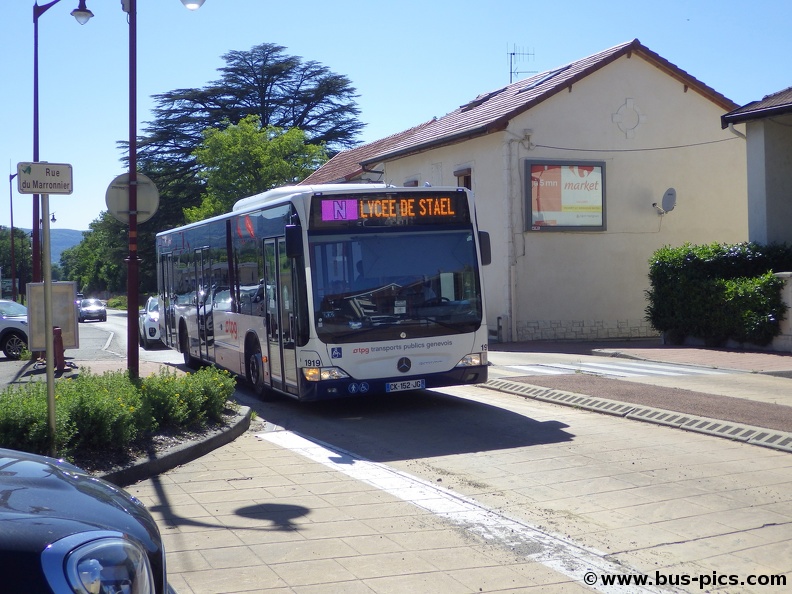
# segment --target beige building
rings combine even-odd
[[[500,341],[645,337],[657,334],[645,319],[649,258],[658,247],[689,243],[736,242],[748,240],[746,185],[746,140],[741,126],[723,129],[719,118],[737,105],[635,40],[484,94],[448,114],[391,137],[341,153],[303,183],[370,180],[400,185],[466,185],[475,192],[479,225],[492,236],[493,263],[483,270],[490,331]]]

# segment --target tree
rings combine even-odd
[[[299,57],[287,55],[283,46],[265,43],[246,51],[232,51],[222,56],[227,65],[220,68],[221,78],[202,88],[178,89],[155,96],[154,120],[148,123],[138,143],[138,163],[141,170],[154,181],[164,201],[175,207],[163,230],[183,223],[182,209],[198,205],[204,192],[196,150],[204,140],[203,131],[210,129],[225,129],[229,124],[237,126],[246,116],[257,115],[262,128],[299,129],[305,134],[305,143],[324,147],[331,153],[356,144],[356,137],[364,126],[358,119],[359,111],[355,101],[357,95],[348,78],[334,73],[316,61],[304,61]]]
[[[14,268],[11,264],[11,233],[9,228],[0,227],[0,266],[4,280],[11,279],[12,275],[18,280],[18,295],[24,294],[26,283],[32,279],[32,254],[31,239],[26,232],[14,227]],[[8,293],[10,296],[10,289],[7,289],[3,294]]]
[[[248,51],[232,51],[223,56],[226,65],[219,69],[220,79],[200,88],[177,89],[155,96],[154,119],[145,126],[138,142],[138,169],[154,181],[160,195],[159,209],[151,219],[138,225],[138,253],[142,261],[139,271],[141,293],[153,291],[156,286],[155,233],[186,223],[185,212],[203,218],[203,213],[223,210],[236,199],[284,183],[293,183],[305,177],[326,159],[325,151],[335,151],[354,145],[363,125],[357,120],[356,91],[347,77],[335,74],[322,64],[286,54],[283,46],[262,43]],[[78,281],[80,289],[122,291],[126,281],[127,228],[104,212],[91,226],[82,243],[62,255],[63,278]],[[272,135],[267,159],[249,169],[268,172],[257,184],[251,175],[246,184],[228,183],[234,178],[221,172],[232,163],[212,154],[212,143],[233,145],[231,139],[235,133],[249,132],[247,123],[208,143],[203,131],[214,130],[213,134],[222,134],[230,125],[238,126],[250,115],[258,117],[259,135]],[[290,167],[271,167],[264,162],[274,163],[278,154]],[[118,143],[128,153],[128,142]],[[199,162],[198,155],[205,159],[206,165]],[[261,145],[259,137],[254,144]]]
[[[237,124],[228,125],[225,129],[211,128],[204,132],[204,142],[193,152],[201,169],[200,177],[206,181],[206,189],[200,206],[186,209],[185,214],[188,221],[196,221],[230,211],[234,202],[240,198],[256,194],[281,185],[293,184],[303,179],[328,159],[324,147],[307,144],[305,134],[295,127],[287,131],[272,126],[261,127],[259,117],[251,115],[244,118]]]
[[[106,210],[88,226],[90,230],[83,233],[83,239],[78,245],[63,251],[60,261],[63,278],[76,282],[78,291],[85,293],[104,291],[123,292],[126,286],[127,227],[113,218]]]

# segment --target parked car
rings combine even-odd
[[[0,300],[0,349],[2,349],[6,357],[16,360],[20,359],[23,350],[27,349],[28,341],[28,329],[27,308],[21,304],[8,300]]]
[[[153,296],[148,298],[144,308],[139,313],[139,344],[146,350],[155,344],[161,341],[159,322],[159,299]]]
[[[0,491],[3,495],[0,507],[0,559],[2,592],[70,593],[77,592],[118,592],[164,594],[170,591],[167,584],[164,548],[158,526],[141,502],[123,490],[62,460],[0,448]]]
[[[82,299],[79,304],[78,315],[79,322],[84,322],[93,319],[93,320],[106,321],[107,317],[106,307],[102,300],[90,298],[88,299]]]

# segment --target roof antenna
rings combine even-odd
[[[521,71],[517,69],[517,61],[522,58],[526,58],[530,59],[534,57],[533,51],[527,51],[522,48],[518,48],[513,44],[511,53],[507,51],[509,58],[510,80],[510,84],[514,82],[515,78],[518,78],[522,74],[534,74],[538,71]]]

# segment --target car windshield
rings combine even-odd
[[[99,306],[100,307],[103,305],[101,301],[97,299],[84,299],[81,303],[81,307],[85,308],[86,307],[95,307]]]
[[[27,308],[22,305],[12,301],[4,301],[0,303],[0,316],[5,317],[10,317],[27,316]]]

